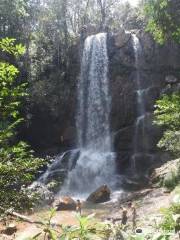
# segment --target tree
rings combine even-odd
[[[146,4],[145,5],[145,10],[148,21],[147,27],[147,31],[149,31],[153,36],[156,41],[161,44],[170,39],[172,39],[178,43],[180,43],[180,1],[178,0],[148,0]]]
[[[36,172],[39,167],[43,165],[43,160],[33,156],[33,153],[25,142],[17,141],[16,136],[16,128],[23,120],[20,114],[20,110],[22,98],[27,95],[26,91],[27,83],[18,84],[17,77],[19,73],[18,69],[13,65],[9,63],[5,60],[0,62],[0,187],[1,191],[0,198],[0,211],[7,208],[11,207],[15,208],[20,209],[27,207],[31,204],[31,200],[29,198],[27,193],[23,187],[31,183]],[[13,55],[16,59],[25,52],[25,48],[20,44],[15,44],[15,39],[10,39],[6,38],[1,40],[0,41],[0,45],[1,55],[6,59],[5,53],[12,56]]]

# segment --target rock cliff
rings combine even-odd
[[[139,141],[139,146],[145,154],[139,154],[135,159],[136,169],[138,174],[145,174],[147,169],[156,162],[159,162],[168,157],[157,149],[156,145],[162,134],[161,130],[152,124],[154,105],[155,101],[162,93],[175,90],[174,89],[180,88],[180,47],[171,42],[163,46],[156,44],[150,35],[146,33],[142,30],[127,32],[122,29],[115,33],[108,33],[109,74],[110,85],[112,100],[112,105],[110,118],[111,128],[114,144],[114,149],[117,154],[117,168],[118,172],[123,173],[131,170],[134,142],[135,129],[137,118],[137,87],[135,81],[136,71],[135,56],[133,46],[132,37],[132,33],[135,33],[139,39],[142,49],[142,56],[140,60],[140,76],[141,86],[144,96],[145,115],[143,121],[146,140],[143,144]],[[44,102],[38,103],[35,102],[30,110],[30,114],[32,114],[31,124],[24,130],[24,134],[36,148],[42,152],[55,154],[68,148],[76,148],[76,126],[75,121],[76,117],[77,91],[77,85],[80,68],[80,49],[84,39],[88,34],[88,30],[84,34],[80,42],[71,49],[72,56],[69,65],[68,73],[65,81],[57,82],[57,78],[55,82],[50,79],[49,83],[53,88],[50,98],[47,99],[48,105]]]

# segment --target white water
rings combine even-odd
[[[102,152],[111,150],[111,145],[109,125],[109,120],[110,106],[111,100],[109,92],[108,71],[108,59],[106,41],[107,41],[107,37],[105,33],[101,33],[96,35],[91,36],[86,39],[84,46],[83,56],[81,66],[81,74],[78,87],[78,98],[79,106],[77,120],[78,139],[79,147],[82,148],[97,150]]]
[[[133,148],[132,165],[133,171],[137,172],[135,171],[137,170],[136,163],[136,159],[139,154],[139,141],[142,141],[142,143],[145,137],[145,114],[144,95],[144,89],[142,89],[141,85],[140,66],[140,61],[142,54],[142,48],[138,37],[134,34],[132,34],[132,40],[135,58],[135,63],[136,71],[135,80],[137,91],[136,90],[137,96],[137,119],[135,125],[134,139]],[[142,139],[140,140],[139,137],[140,135]],[[141,131],[141,136],[140,134]]]
[[[138,116],[144,115],[145,114],[145,110],[143,94],[145,90],[146,89],[142,89],[141,84],[140,67],[140,62],[142,54],[142,49],[139,38],[134,34],[132,34],[132,39],[134,51],[135,57],[136,77],[135,75],[135,77],[137,90],[137,94],[138,110]]]
[[[146,98],[151,87],[149,87],[145,89],[142,88],[141,70],[142,50],[141,44],[139,38],[134,34],[132,34],[132,41],[134,50],[136,71],[135,80],[137,91],[136,89],[137,97],[137,117],[135,125],[134,140],[133,147],[132,164],[132,168],[135,173],[137,170],[136,164],[136,160],[139,158],[153,158],[153,155],[149,154],[147,151],[148,142],[146,130],[146,118],[148,115],[147,111],[146,113],[145,102]]]
[[[111,140],[110,133],[109,118],[111,102],[111,98],[109,93],[108,70],[107,38],[107,33],[101,33],[89,37],[85,40],[81,68],[81,73],[78,88],[78,102],[79,104],[77,118],[77,122],[78,142],[80,150],[80,154],[75,167],[71,172],[70,170],[61,191],[61,194],[67,194],[69,193],[79,195],[89,193],[101,185],[106,183],[109,187],[113,185],[113,178],[115,174],[115,164],[114,155],[112,152]]]

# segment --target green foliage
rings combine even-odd
[[[151,32],[154,38],[158,43],[162,44],[169,39],[172,39],[179,43],[180,43],[180,13],[179,8],[180,10],[180,4],[179,0],[149,0],[146,5],[145,8],[145,12],[148,19],[147,30],[147,31]]]
[[[38,166],[41,166],[42,160],[33,156],[33,152],[29,150],[29,146],[23,142],[20,142],[15,145],[9,147],[1,148],[0,153],[0,183],[1,193],[0,197],[1,207],[6,208],[4,209],[11,208],[15,208],[21,210],[32,207],[33,202],[28,197],[28,192],[26,188],[34,179],[34,174],[36,171]]]
[[[180,151],[180,94],[179,92],[168,95],[163,95],[156,103],[156,109],[154,113],[155,115],[155,119],[154,123],[158,125],[163,127],[165,130],[162,138],[158,144],[159,148],[164,148],[165,150],[170,151],[176,155],[179,155]]]
[[[178,194],[176,194],[173,200],[173,202],[169,208],[165,208],[161,209],[161,213],[163,214],[163,218],[161,223],[159,227],[163,230],[165,231],[172,232],[170,233],[176,232],[180,230],[180,200],[179,187],[178,190]]]
[[[174,234],[167,232],[163,232],[165,233],[158,233],[153,235],[152,240],[170,240],[173,235]]]
[[[109,240],[107,239],[122,240],[168,240],[173,239],[174,233],[175,228],[177,228],[177,222],[174,216],[176,216],[180,209],[179,204],[173,204],[170,208],[162,210],[163,216],[163,220],[161,224],[156,231],[151,229],[143,229],[141,233],[133,233],[126,225],[125,227],[120,224],[110,224],[100,223],[95,220],[92,215],[86,216],[77,216],[78,222],[77,226],[68,226],[58,225],[52,224],[52,219],[56,213],[56,209],[51,209],[49,217],[42,225],[42,231],[35,236],[31,239],[37,240],[43,238],[43,239],[60,240]]]
[[[22,42],[25,43],[25,39],[27,39],[29,35],[28,31],[29,25],[28,21],[29,19],[30,14],[29,10],[30,0],[1,0],[0,3],[0,17],[1,15],[0,22],[0,27],[1,25],[0,32],[0,38],[12,37],[17,39]]]
[[[176,229],[180,229],[180,221],[179,223],[178,219],[180,215],[180,202],[178,203],[174,203],[168,208],[161,209],[161,213],[163,214],[163,219],[160,225],[160,229],[161,227],[163,230],[172,232],[176,230]]]
[[[175,130],[180,127],[180,121],[179,123],[180,117],[180,93],[175,93],[171,95],[163,95],[161,99],[157,101],[156,108],[157,106],[156,112],[155,110],[156,119],[156,123],[159,125],[163,126],[168,127],[173,130]]]
[[[171,209],[165,208],[166,209],[161,209],[161,213],[163,214],[164,218],[161,224],[160,225],[160,226],[163,230],[172,231],[175,229],[176,222],[174,221],[173,216],[173,211],[172,213]]]
[[[180,199],[178,199],[178,202],[172,204],[171,208],[170,206],[170,211],[172,211],[172,213],[176,214],[180,214]],[[177,198],[177,194],[175,197]],[[178,196],[179,198],[180,196],[180,195]]]
[[[180,131],[176,131],[176,132],[168,130],[167,129],[164,133],[164,134],[161,140],[159,141],[158,146],[158,147],[166,149],[166,150],[171,152],[174,153],[175,156],[179,156],[180,150]]]
[[[13,55],[16,57],[18,57],[24,54],[25,52],[25,47],[21,44],[15,44],[16,40],[17,39],[9,38],[4,38],[0,40],[0,49],[3,51]]]
[[[19,209],[23,209],[26,207],[30,207],[32,203],[28,197],[28,193],[25,189],[26,186],[31,183],[37,170],[43,163],[42,159],[34,158],[33,153],[27,144],[21,141],[20,142],[16,141],[16,128],[19,123],[23,120],[20,115],[20,109],[22,98],[27,95],[26,90],[27,83],[20,84],[16,81],[19,71],[14,65],[10,64],[5,61],[1,61],[0,64],[0,190],[1,188],[0,201],[1,211],[11,207]],[[0,50],[6,53],[11,54],[17,58],[25,52],[25,48],[20,44],[16,45],[15,43],[15,39],[9,39],[8,38],[0,40]]]
[[[180,182],[180,169],[177,165],[177,170],[175,173],[174,171],[170,172],[166,178],[165,178],[163,182],[163,186],[172,191]]]
[[[43,224],[42,229],[43,229],[41,233],[31,239],[39,239],[41,238],[38,238],[43,236],[44,239],[59,240],[94,240],[107,239],[106,236],[106,232],[105,225],[99,223],[93,219],[93,215],[85,216],[78,216],[77,214],[78,225],[76,226],[66,226],[60,225],[56,226],[52,223],[52,219],[55,215],[56,214],[56,210],[55,209],[51,209],[49,217]]]
[[[62,226],[63,233],[61,234],[60,239],[61,240],[69,239],[68,240],[74,239],[89,240],[93,239],[96,240],[101,239],[105,239],[106,233],[104,224],[101,224],[94,220],[93,217],[95,215],[91,215],[87,216],[77,216],[78,222],[79,223],[77,227],[73,227],[69,228],[65,227]]]
[[[152,230],[147,229],[143,229],[143,232],[141,233],[131,233],[125,232],[125,231],[121,229],[120,232],[122,233],[120,234],[114,238],[113,239],[131,240],[150,240],[148,239],[155,240],[170,240],[170,238],[173,234],[167,231],[162,231],[158,230],[158,232],[154,233],[154,230],[152,233]]]

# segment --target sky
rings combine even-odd
[[[127,0],[129,1],[131,5],[136,6],[138,4],[139,0]]]

